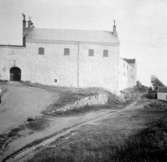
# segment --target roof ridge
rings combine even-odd
[[[85,31],[98,32],[108,32],[112,33],[112,31],[106,30],[94,29],[96,30],[90,29],[80,29],[66,28],[33,28],[37,30],[39,29],[40,30],[59,30],[66,31],[64,30],[70,31],[68,30],[75,31]]]
[[[119,41],[118,37],[113,35],[112,32],[108,31],[89,30],[75,29],[64,29],[46,28],[33,28],[29,33],[27,37],[30,40],[58,40],[71,41],[75,41],[92,42],[108,42],[112,43],[119,42]]]

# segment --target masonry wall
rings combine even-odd
[[[122,90],[126,88],[133,87],[135,84],[136,86],[136,66],[135,62],[134,64],[131,64],[122,59],[120,59],[119,70],[119,90]]]
[[[32,43],[27,45],[27,47],[30,51],[29,52],[31,56],[32,64],[34,63],[33,67],[32,80],[35,82],[39,82],[45,84],[50,84],[60,86],[76,87],[77,85],[77,65],[76,61],[77,51],[77,46],[74,44],[48,44]],[[38,52],[38,48],[42,46],[45,50],[45,54],[43,55],[39,55]],[[69,48],[70,50],[70,55],[65,56],[64,53],[64,48]]]
[[[30,71],[32,70],[28,69],[28,67],[32,68],[31,67],[29,64],[30,61],[25,48],[21,47],[17,48],[19,47],[0,47],[0,79],[3,80],[9,80],[10,76],[10,74],[9,72],[11,67],[16,66],[18,66],[21,70],[25,71],[22,74],[22,78],[25,80],[30,78]]]
[[[119,66],[119,90],[122,90],[128,87],[128,69],[127,71],[128,66],[127,62],[126,62],[122,59],[120,59]]]
[[[21,80],[34,82],[51,85],[73,87],[77,87],[79,84],[79,87],[102,87],[107,89],[113,92],[117,93],[118,89],[118,67],[119,55],[118,46],[104,45],[100,44],[96,44],[80,43],[82,44],[74,43],[49,43],[34,43],[30,42],[32,43],[27,43],[26,47],[0,47],[0,80],[10,80],[10,74],[9,72],[11,67],[16,66],[21,69]],[[45,55],[38,55],[38,48],[42,46],[45,50]],[[70,55],[64,56],[64,48],[70,48]],[[108,57],[103,57],[103,50],[106,49],[110,52]],[[94,56],[88,56],[88,49],[94,49]]]
[[[128,68],[128,87],[132,87],[132,86],[136,85],[136,64],[130,64]]]
[[[16,66],[20,68],[22,72],[21,80],[26,81],[30,81],[45,84],[51,85],[49,84],[60,86],[76,87],[77,86],[76,79],[76,73],[77,69],[76,58],[77,46],[72,44],[68,44],[64,45],[60,44],[44,44],[30,43],[32,44],[27,44],[26,48],[22,47],[18,48],[9,47],[9,48],[6,47],[0,48],[0,70],[1,68],[0,75],[0,79],[4,79],[9,80],[10,78],[9,72],[11,67]],[[45,54],[43,55],[39,55],[38,52],[38,48],[40,47],[44,47],[45,49]],[[70,48],[71,52],[69,56],[64,56],[64,48]]]
[[[118,79],[119,55],[119,51],[118,45],[113,46],[111,45],[106,45],[88,44],[81,44],[80,47],[80,58],[79,56],[80,64],[80,68],[79,66],[80,72],[80,77],[79,75],[80,82],[80,86],[83,87],[88,87],[86,86],[95,87],[102,87],[107,89],[113,92],[117,93],[118,91]],[[88,54],[88,50],[90,49],[94,49],[94,56],[89,56]],[[108,50],[108,57],[103,57],[103,50],[106,50],[104,49]]]

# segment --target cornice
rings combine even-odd
[[[100,42],[86,41],[70,41],[56,40],[37,40],[33,39],[35,40],[30,39],[32,40],[27,40],[27,43],[37,43],[41,44],[39,43],[54,44],[70,44],[74,45],[83,44],[91,44],[98,45],[113,46],[119,46],[120,44],[119,40],[118,42],[112,42],[114,43],[110,42]]]

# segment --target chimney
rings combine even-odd
[[[23,27],[23,31],[26,27],[26,15],[24,13],[22,14],[23,18],[22,23]]]
[[[22,40],[22,44],[25,48],[26,44],[26,26],[27,28],[26,23],[27,23],[26,20],[26,16],[23,12],[22,14],[23,20],[22,19],[23,32]]]
[[[114,21],[113,30],[112,34],[115,36],[117,36],[117,32],[115,20]]]
[[[26,38],[29,33],[34,27],[33,22],[32,23],[30,16],[29,19],[30,20],[26,21],[26,16],[23,12],[22,17],[23,15],[23,22],[22,20],[23,28],[23,32],[22,43],[25,48],[26,44]]]

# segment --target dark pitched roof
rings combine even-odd
[[[158,92],[160,92],[167,93],[167,87],[158,87]]]
[[[135,64],[136,63],[136,59],[131,59],[123,58],[123,61],[124,59],[127,63],[131,64]]]

